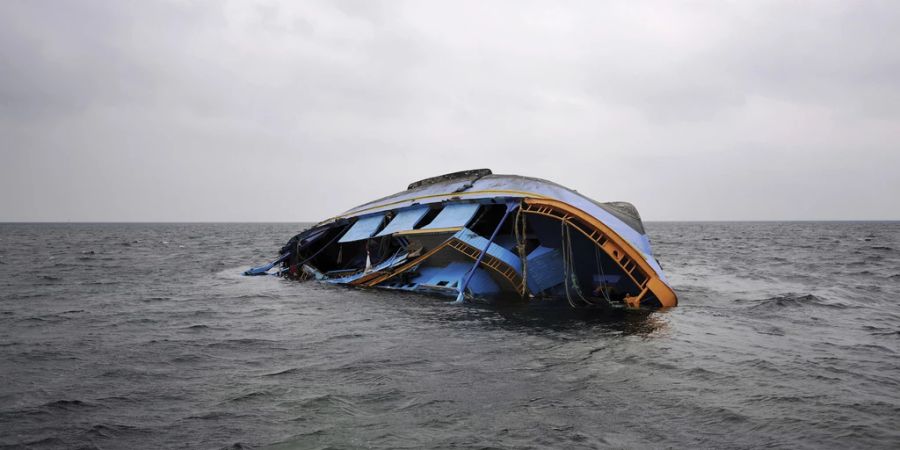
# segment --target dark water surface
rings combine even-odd
[[[0,446],[46,448],[119,448],[220,447],[349,448],[493,447],[498,448],[693,447],[898,448],[900,440],[900,223],[650,223],[647,227],[659,257],[680,297],[681,306],[665,312],[588,317],[533,308],[453,306],[443,299],[291,282],[270,277],[246,278],[238,274],[249,265],[266,261],[301,226],[285,224],[210,224],[0,225]]]

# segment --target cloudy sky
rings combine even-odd
[[[402,190],[410,181],[446,172],[478,167],[554,180],[602,201],[631,200],[648,220],[900,219],[900,2],[808,1],[611,2],[589,1],[334,1],[328,2],[3,0],[0,4],[0,221],[311,221],[330,216],[373,198]]]

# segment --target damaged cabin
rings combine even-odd
[[[293,237],[282,249],[274,263],[246,271],[248,275],[273,274],[304,281],[313,280],[336,284],[438,294],[459,300],[508,298],[532,301],[543,299],[564,299],[574,307],[607,307],[617,305],[652,308],[676,306],[677,300],[652,252],[638,212],[631,204],[622,202],[599,203],[569,189],[545,180],[513,175],[494,175],[488,168],[453,173],[414,182],[405,191],[367,203],[317,224]]]

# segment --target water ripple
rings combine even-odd
[[[650,223],[646,226],[682,305],[668,312],[573,311],[554,303],[453,306],[433,297],[239,276],[243,268],[267,258],[302,224],[140,224],[0,225],[0,447],[69,448],[424,448],[682,448],[686,447],[895,448],[900,441],[900,339],[900,223]]]

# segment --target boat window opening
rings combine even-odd
[[[646,282],[647,281],[647,277],[645,273],[640,269],[638,268],[633,271],[632,274],[636,281],[639,286],[643,286]]]
[[[601,249],[597,247],[595,243],[579,232],[572,234],[575,271],[585,296],[590,295],[596,299],[607,298],[612,301],[622,301],[626,295],[636,295],[640,293],[641,287],[634,283],[625,270],[611,257]],[[632,269],[635,263],[631,262]]]
[[[595,291],[594,281],[594,277],[599,271],[597,269],[596,258],[594,250],[594,244],[591,242],[579,232],[572,229],[571,237],[573,257],[573,265],[572,269],[577,280],[582,295],[587,297]]]
[[[543,246],[555,249],[559,249],[561,244],[560,221],[544,216],[533,214],[528,214],[525,220],[529,231],[534,238]]]
[[[347,236],[349,232],[344,233],[348,226],[341,226],[327,232],[318,238],[327,248],[316,245],[311,246],[309,250],[303,253],[310,255],[319,252],[308,264],[321,272],[331,275],[344,274],[365,270],[368,261],[373,266],[383,263],[389,259],[402,253],[404,241],[399,241],[389,236],[373,238],[366,238],[344,242],[335,241],[338,234],[342,233]],[[383,228],[389,220],[382,220],[378,228]],[[370,224],[364,233],[375,232]],[[386,213],[385,217],[390,217]]]
[[[435,207],[431,207],[422,219],[415,225],[413,229],[420,229],[425,226],[426,226],[432,222],[436,216],[440,213],[443,208],[440,204]]]
[[[477,221],[474,221],[469,224],[469,229],[482,237],[489,238],[505,214],[506,208],[505,204],[492,204],[488,205],[482,205],[480,216]],[[513,220],[506,220],[498,232],[498,236],[509,234],[510,236],[513,231]]]
[[[429,224],[422,227],[421,230],[436,230],[466,227],[472,220],[480,208],[480,205],[476,203],[451,203],[444,206],[440,212]]]
[[[524,240],[524,252],[526,256],[542,245],[541,241],[538,237],[530,222],[530,218],[526,218],[525,227],[525,231],[524,235],[519,238]],[[514,250],[518,253],[518,249]],[[514,237],[515,235],[515,229],[514,231]]]
[[[474,219],[470,221],[469,226],[470,229],[480,222],[486,213],[489,209],[490,208],[485,207],[481,206],[483,207],[479,207]]]
[[[366,257],[365,248],[366,250],[367,240],[341,244],[343,248],[339,250],[342,255],[342,261],[338,265],[337,269],[360,269],[365,267]]]
[[[573,225],[570,235],[572,244],[573,265],[572,270],[583,295],[587,298],[593,297],[598,300],[607,298],[615,302],[621,302],[626,295],[638,295],[641,290],[641,285],[646,282],[646,276],[631,262],[632,271],[630,275],[621,269],[618,260],[626,256],[615,250],[611,256],[581,232],[576,230]],[[543,248],[541,257],[534,260],[535,269],[547,270],[549,261],[560,257],[546,254],[548,250],[559,251],[561,247],[561,223],[558,219],[529,213],[526,217],[526,255],[531,255],[536,249]],[[540,290],[535,295],[545,295],[564,294],[562,282],[564,274],[560,273],[554,277],[540,276],[544,284],[551,280],[558,280],[558,284],[551,286],[529,282],[530,287],[541,286]],[[536,276],[529,265],[529,280],[537,280]],[[560,271],[564,271],[561,260],[554,266]],[[635,277],[639,283],[632,281],[631,276]],[[592,228],[585,228],[589,233]]]
[[[302,262],[316,268],[319,267],[319,263],[330,261],[333,255],[329,256],[332,247],[337,247],[335,242],[339,235],[343,234],[348,229],[346,225],[334,226],[323,233],[313,242],[309,244],[297,255],[293,255],[282,263],[285,268],[289,268]],[[299,270],[299,266],[295,269]],[[298,272],[295,276],[299,276]]]
[[[540,240],[536,238],[529,238],[524,242],[526,242],[525,249],[525,254],[527,255],[531,253],[535,250],[542,245]]]
[[[367,239],[373,236],[385,226],[386,222],[384,212],[363,217],[357,218],[350,228],[338,241],[339,243],[352,242]]]
[[[384,259],[381,255],[379,247],[380,240],[374,240],[369,239],[330,245],[317,256],[313,262],[314,266],[321,271],[327,273],[347,271],[359,271],[365,269],[366,265],[367,255],[373,265],[380,262]],[[368,247],[369,253],[365,252]]]
[[[593,228],[578,217],[571,217],[567,219],[567,220],[575,226],[585,231],[592,230]]]
[[[399,210],[395,212],[388,213],[389,221],[374,237],[379,237],[415,229],[415,226],[431,208],[419,205]]]
[[[380,222],[378,226],[376,227],[375,232],[371,235],[374,236],[378,234],[390,221],[392,217],[392,213],[388,212],[385,216]]]
[[[384,238],[374,238],[369,241],[369,254],[371,262],[373,266],[382,262],[390,258],[396,248],[392,248],[392,240]]]

